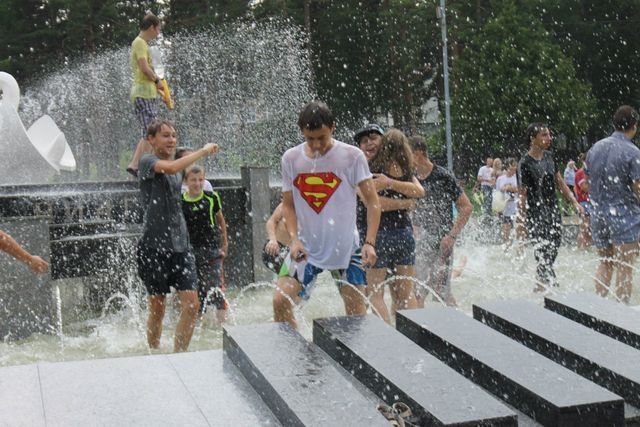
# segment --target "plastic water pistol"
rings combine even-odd
[[[174,107],[174,102],[171,96],[170,88],[169,87],[167,82],[165,78],[160,78],[160,82],[162,89],[162,94],[163,100],[166,105],[168,109],[172,110]]]

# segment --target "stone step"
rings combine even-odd
[[[309,342],[287,324],[279,323],[224,327],[223,340],[224,351],[284,426],[331,426],[342,425],[371,427],[375,426],[388,427],[389,423],[376,409],[378,401],[365,397],[347,378],[347,373],[343,371],[331,361],[328,355],[315,345]]]
[[[409,310],[398,312],[396,319],[398,330],[422,347],[463,375],[546,426],[583,426],[624,425],[624,407],[622,398],[589,381],[475,320],[461,312],[451,308],[440,307],[420,310]]]
[[[473,306],[474,318],[581,375],[623,397],[627,403],[638,406],[640,401],[640,351],[595,331],[553,312],[528,301],[514,300],[481,303]]]
[[[632,309],[624,304],[609,300],[590,293],[579,293],[563,296],[545,296],[545,307],[561,315],[640,350],[640,311]]]
[[[475,385],[425,351],[377,317],[372,315],[316,319],[313,323],[313,341],[350,373],[389,405],[399,402],[407,404],[419,421],[419,425],[466,426],[514,426],[518,424],[516,414]]]

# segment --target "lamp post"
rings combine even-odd
[[[443,65],[444,88],[445,100],[445,127],[446,135],[447,157],[447,167],[449,171],[453,173],[452,139],[451,132],[450,104],[449,83],[448,57],[447,40],[446,23],[445,0],[440,0],[440,6],[436,8],[436,14],[441,22],[442,45]]]

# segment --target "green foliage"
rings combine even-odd
[[[138,30],[138,23],[147,9],[151,9],[155,2],[151,0],[124,2],[115,0],[0,0],[0,68],[14,75],[19,83],[43,73],[55,69],[56,65],[86,53],[95,53],[103,49],[122,45],[131,41]]]
[[[521,138],[527,124],[534,121],[547,122],[557,133],[564,134],[570,144],[575,144],[586,131],[595,112],[596,104],[590,92],[590,85],[578,79],[572,61],[566,57],[551,35],[536,17],[516,8],[513,2],[505,1],[495,18],[490,18],[480,31],[475,35],[454,65],[453,69],[456,86],[452,109],[453,127],[457,149],[467,153],[467,159],[477,159],[489,155],[517,154],[527,148]]]

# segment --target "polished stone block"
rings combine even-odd
[[[624,408],[622,398],[589,381],[454,309],[441,307],[421,310],[408,310],[397,313],[397,328],[411,339],[468,378],[546,426],[581,426],[624,425]]]
[[[399,401],[407,404],[422,425],[463,426],[514,426],[518,424],[516,414],[477,386],[422,349],[376,316],[371,315],[316,319],[313,324],[313,341],[356,378],[390,405]]]
[[[581,293],[562,296],[545,296],[545,307],[561,315],[640,350],[640,311],[632,309],[624,304],[609,300],[590,293]]]
[[[640,400],[640,351],[539,306],[531,302],[520,300],[481,303],[473,306],[473,317],[517,341],[623,397],[627,403],[638,406]]]
[[[290,426],[331,426],[342,425],[370,427],[374,426],[389,427],[388,423],[376,408],[378,402],[368,399],[360,393],[348,379],[346,374],[330,360],[329,356],[312,343],[307,341],[287,324],[279,323],[224,327],[223,346],[226,355],[235,364],[283,425]]]

